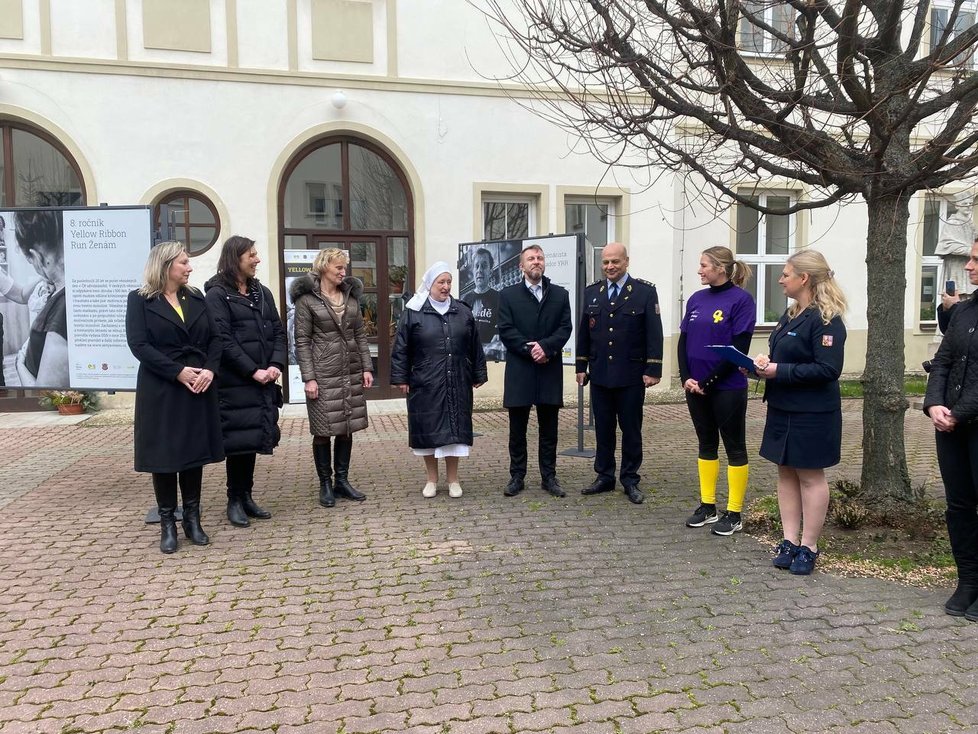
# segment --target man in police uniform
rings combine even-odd
[[[613,490],[615,486],[616,423],[622,428],[622,459],[619,477],[625,493],[632,503],[641,504],[645,496],[638,487],[643,453],[641,430],[645,389],[658,383],[661,379],[663,348],[663,334],[656,288],[650,283],[630,277],[627,272],[629,260],[626,249],[622,243],[609,243],[602,251],[602,270],[605,277],[585,290],[581,320],[577,334],[577,383],[583,386],[589,379],[591,387],[591,404],[595,421],[596,453],[594,468],[597,476],[594,482],[582,490],[582,494],[589,495]]]

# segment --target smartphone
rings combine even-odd
[[[948,280],[945,284],[945,292],[951,296],[955,295],[956,289],[956,284],[954,280]]]

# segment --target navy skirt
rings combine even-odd
[[[759,454],[764,458],[779,465],[800,469],[820,469],[836,465],[841,459],[842,419],[841,408],[830,412],[787,412],[769,406]]]

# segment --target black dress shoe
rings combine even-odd
[[[624,487],[624,492],[630,501],[635,504],[643,504],[645,497],[642,491],[635,485]]]
[[[563,490],[556,477],[554,476],[542,480],[541,486],[544,491],[555,497],[561,498],[566,497],[566,492]]]
[[[580,490],[582,495],[592,495],[612,491],[615,486],[614,481],[604,481],[599,478],[595,480],[592,484]]]
[[[964,616],[971,605],[975,603],[978,598],[978,587],[968,585],[959,583],[954,593],[947,601],[944,606],[944,610],[948,615],[955,616]]]
[[[512,477],[504,490],[504,495],[508,497],[512,497],[517,495],[524,490],[524,481],[522,477]]]

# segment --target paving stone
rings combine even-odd
[[[558,502],[531,485],[519,498],[503,498],[498,478],[507,476],[506,413],[478,413],[473,455],[461,465],[467,494],[459,501],[420,499],[421,464],[407,451],[405,416],[375,416],[369,429],[357,434],[352,470],[369,501],[318,507],[305,419],[283,418],[283,439],[274,456],[259,460],[256,479],[275,518],[239,532],[223,519],[224,479],[221,467],[205,468],[202,507],[212,545],[159,555],[157,529],[141,521],[153,497],[147,477],[131,471],[132,426],[0,429],[0,589],[0,729],[5,734],[126,734],[270,734],[409,732],[419,734],[710,732],[765,734],[972,732],[978,725],[978,678],[974,626],[942,614],[948,590],[916,589],[878,579],[841,578],[820,571],[810,578],[793,577],[770,567],[770,546],[744,534],[722,539],[683,527],[683,521],[696,502],[695,437],[684,405],[646,405],[645,506],[632,507],[620,492],[582,498],[575,490],[593,479],[590,462],[560,455],[557,471],[570,494]],[[918,415],[908,415],[904,425],[916,481],[929,480],[938,497],[932,431]],[[843,415],[846,460],[828,476],[858,478],[861,402],[845,401]],[[752,459],[750,496],[773,493],[777,468]],[[748,442],[755,446],[763,426],[764,404],[749,401]],[[564,410],[560,419],[562,444],[573,441],[575,411]],[[65,512],[66,506],[88,503],[96,490],[100,516]],[[912,617],[917,631],[900,629]]]

